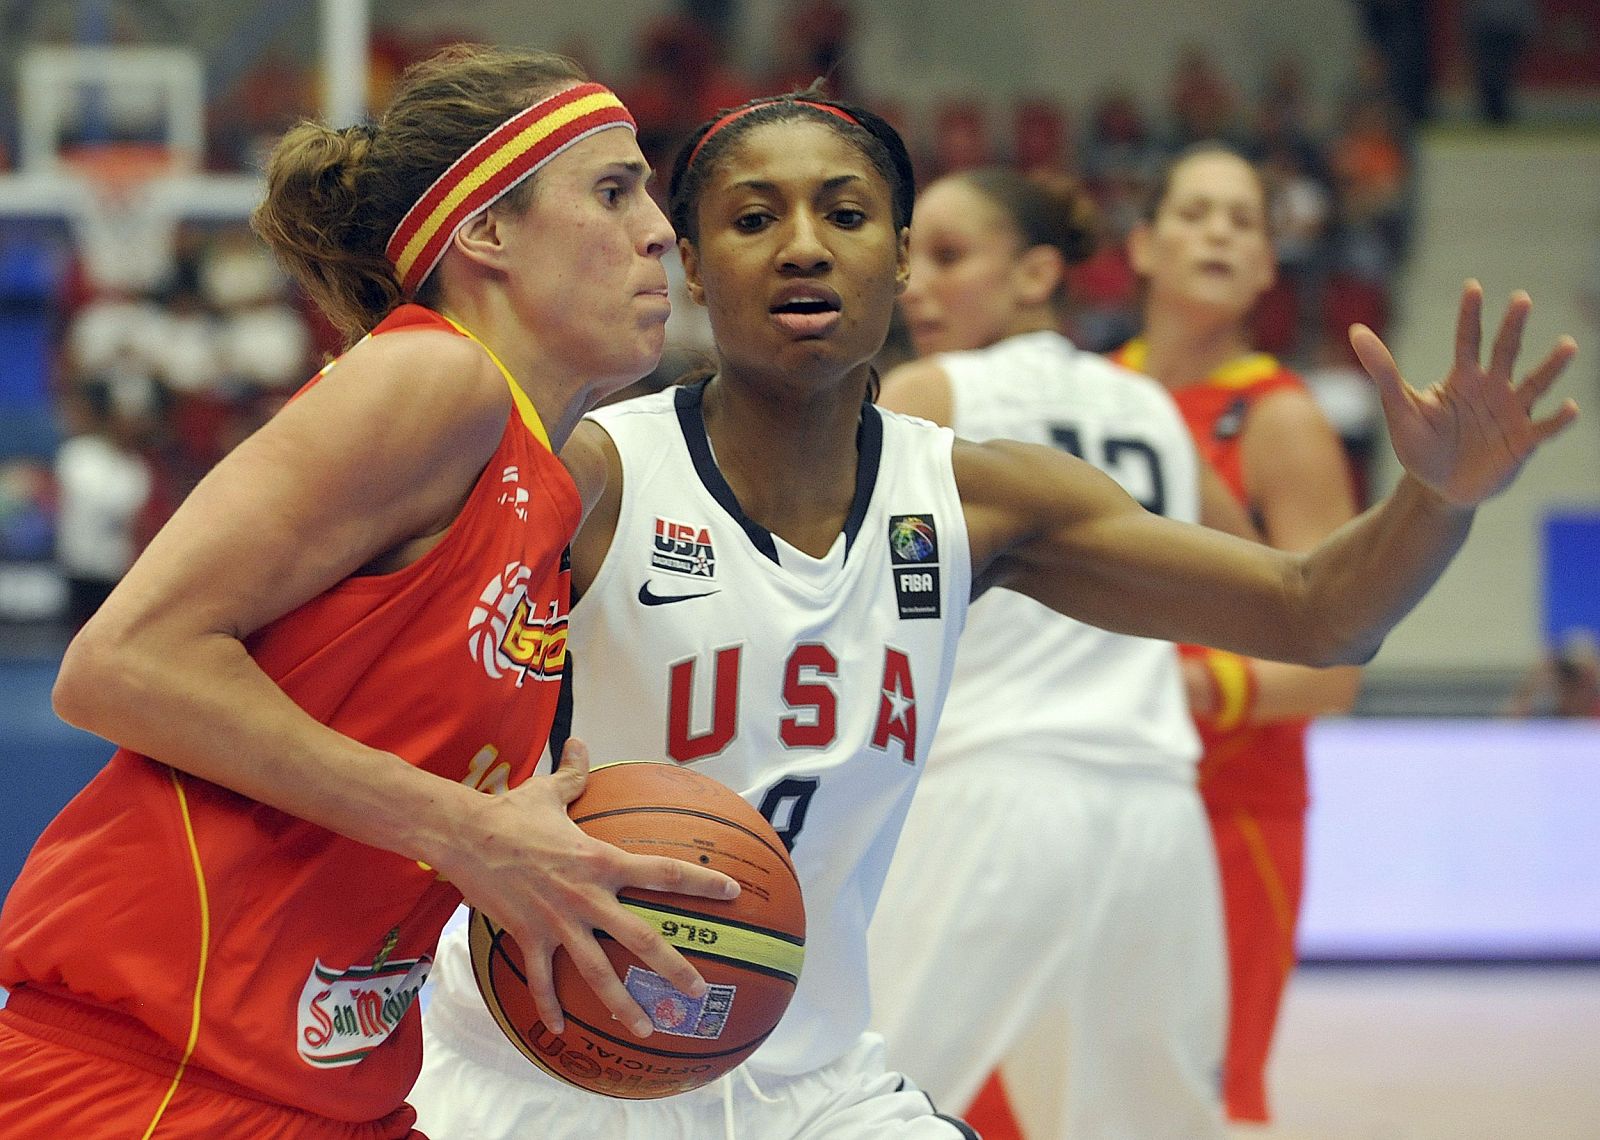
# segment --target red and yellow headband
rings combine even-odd
[[[600,84],[584,83],[548,97],[513,116],[469,149],[445,170],[404,216],[386,244],[386,255],[395,267],[404,294],[411,297],[431,273],[461,227],[569,147],[599,131],[615,127],[637,129],[633,118],[616,95]]]

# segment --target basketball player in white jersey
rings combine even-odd
[[[1101,472],[1055,449],[957,441],[948,430],[872,407],[872,365],[907,277],[913,179],[903,143],[881,118],[808,95],[759,100],[704,126],[675,164],[670,198],[691,294],[709,309],[719,369],[703,387],[666,392],[582,425],[563,457],[594,508],[573,548],[574,733],[587,739],[597,760],[655,757],[719,775],[766,812],[789,844],[807,898],[807,964],[786,1018],[750,1060],[711,1086],[662,1101],[611,1101],[566,1085],[527,1064],[495,1027],[476,993],[463,935],[443,943],[425,1029],[424,1075],[412,1095],[423,1129],[441,1138],[538,1136],[552,1140],[753,1140],[948,1140],[973,1134],[883,1063],[881,1039],[867,1031],[866,927],[937,718],[971,595],[995,584],[1126,633],[1218,643],[1237,651],[1315,661],[1366,656],[1439,574],[1463,538],[1473,505],[1504,485],[1534,448],[1575,416],[1573,407],[1535,424],[1517,395],[1547,388],[1571,354],[1565,342],[1519,390],[1506,379],[1527,303],[1514,303],[1492,375],[1462,353],[1442,395],[1410,394],[1381,343],[1367,333],[1362,346],[1395,400],[1412,400],[1390,429],[1422,471],[1368,517],[1304,557],[1149,514]],[[1455,432],[1457,397],[1500,427],[1494,443]],[[1478,295],[1463,298],[1463,328],[1476,330]]]
[[[1036,1033],[1052,1110],[1023,1117],[1031,1140],[1061,1137],[1198,1140],[1224,1133],[1218,1085],[1226,1017],[1226,965],[1215,859],[1195,776],[1200,749],[1183,690],[1177,651],[1171,643],[1111,633],[1058,614],[1019,593],[995,588],[973,603],[949,697],[871,929],[873,1025],[885,1036],[888,1059],[954,1112],[965,1112],[994,1067]],[[1093,252],[1097,224],[1091,199],[1075,182],[990,168],[941,178],[919,196],[912,236],[911,279],[901,307],[920,359],[889,374],[880,403],[950,426],[966,440],[1011,439],[1064,449],[1102,468],[1150,511],[1192,523],[1199,516],[1201,463],[1176,405],[1158,384],[1075,347],[1058,329],[1068,267]],[[1015,947],[971,971],[973,947],[984,941]],[[1219,509],[1238,530],[1225,488],[1211,475],[1213,526]]]

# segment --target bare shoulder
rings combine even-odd
[[[878,402],[883,408],[920,417],[948,427],[953,417],[953,403],[948,375],[934,357],[899,365],[885,377]]]
[[[400,539],[437,531],[449,523],[501,440],[513,405],[508,383],[485,350],[464,337],[428,330],[389,333],[357,344],[257,434],[265,457],[274,468],[314,477],[331,510],[342,493],[350,509],[376,511],[379,503],[393,503],[390,537]]]
[[[1247,431],[1269,439],[1282,439],[1287,433],[1296,439],[1306,435],[1332,435],[1332,429],[1328,419],[1309,391],[1299,388],[1282,388],[1264,396],[1251,407]]]
[[[586,419],[581,421],[564,446],[560,457],[578,487],[584,508],[584,518],[571,546],[572,587],[580,597],[587,592],[608,553],[620,517],[624,474],[619,449],[610,434],[597,421]]]
[[[592,419],[584,419],[578,424],[562,449],[560,458],[577,486],[586,511],[590,509],[605,495],[615,496],[620,493],[622,473],[620,454],[614,441],[608,432]]]
[[[1255,494],[1262,490],[1261,477],[1286,481],[1303,481],[1314,478],[1333,477],[1343,472],[1344,462],[1342,445],[1332,425],[1309,392],[1296,389],[1283,389],[1265,396],[1251,410],[1241,443],[1248,480]]]
[[[1267,395],[1252,410],[1241,445],[1244,474],[1250,497],[1264,520],[1267,539],[1272,545],[1293,550],[1309,549],[1331,531],[1357,513],[1345,453],[1336,432],[1309,393],[1298,390],[1284,390]]]
[[[953,446],[952,461],[958,489],[969,516],[974,509],[1012,509],[1039,516],[1042,525],[1060,525],[1084,507],[1084,497],[1094,498],[1113,482],[1098,469],[1058,449],[1000,438],[979,442],[958,438]]]
[[[1044,535],[1070,533],[1083,524],[1138,508],[1114,481],[1093,466],[1054,448],[1000,439],[978,442],[956,439],[952,455],[953,468],[969,536],[975,574],[981,578],[997,558]]]
[[[340,358],[308,396],[323,388],[349,399],[382,400],[398,415],[417,410],[451,423],[483,416],[499,422],[512,403],[508,383],[486,351],[468,338],[442,331],[415,330],[387,334],[361,342]]]

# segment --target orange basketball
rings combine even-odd
[[[601,943],[628,990],[651,1017],[656,1032],[641,1041],[616,1020],[584,981],[563,949],[554,956],[554,983],[567,1023],[563,1033],[552,1033],[541,1019],[526,985],[521,950],[498,923],[474,909],[470,917],[470,949],[479,990],[501,1029],[526,1057],[552,1076],[583,1089],[619,1098],[652,1099],[689,1091],[719,1077],[749,1056],[771,1034],[791,999],[804,957],[804,911],[799,884],[785,847],[768,822],[731,789],[703,775],[665,763],[628,762],[597,768],[567,812],[586,833],[634,853],[682,858],[718,870],[741,882],[741,896],[728,902],[650,891],[623,891],[619,897],[632,910],[655,923],[669,942],[694,964],[710,988],[700,999],[683,994],[618,943],[601,933]]]

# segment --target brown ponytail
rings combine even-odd
[[[961,172],[948,176],[971,187],[1003,213],[1019,236],[1023,249],[1049,245],[1059,251],[1066,265],[1079,264],[1089,258],[1099,246],[1101,230],[1100,214],[1091,194],[1074,177],[1052,172],[1021,173],[1010,168],[990,167]],[[1064,279],[1055,288],[1054,299],[1058,305],[1065,300],[1066,284]]]
[[[266,198],[251,216],[254,229],[332,322],[351,341],[360,338],[406,298],[384,250],[389,237],[407,211],[447,167],[503,121],[541,97],[586,78],[575,62],[547,53],[509,51],[473,45],[455,45],[406,70],[393,103],[376,123],[334,130],[314,122],[300,122],[282,137],[268,161]],[[536,176],[504,199],[513,210],[527,204]],[[438,287],[436,276],[425,284],[415,300],[434,303]]]

